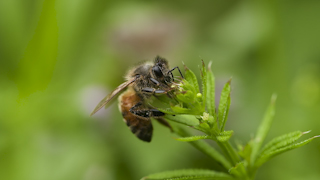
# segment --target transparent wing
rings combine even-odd
[[[114,90],[103,99],[102,99],[92,112],[90,115],[91,116],[93,115],[103,107],[109,102],[118,94],[123,90],[129,85],[134,82],[137,78],[138,77],[135,77],[133,78],[128,81],[121,84]]]

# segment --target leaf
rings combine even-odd
[[[201,123],[197,126],[194,126],[193,128],[203,132],[206,134],[210,134],[210,131],[211,129],[208,123],[206,122],[199,122]]]
[[[287,151],[301,147],[309,143],[314,139],[320,136],[315,136],[313,137],[308,139],[301,142],[289,145],[275,150],[269,152],[258,158],[255,164],[256,167],[258,167],[260,166],[273,157]]]
[[[199,93],[199,89],[195,89],[199,86],[195,87],[192,83],[191,81],[191,83],[186,80],[183,80],[182,84],[180,86],[183,90],[184,91],[190,91],[195,94]]]
[[[190,126],[198,126],[199,124],[199,120],[197,119],[192,115],[174,115],[176,116],[170,115],[165,115],[165,118],[172,121],[182,124]]]
[[[271,99],[271,102],[266,112],[265,113],[264,117],[257,131],[257,133],[252,145],[251,164],[254,164],[261,146],[269,130],[272,123],[275,112],[275,107],[276,95],[273,95]]]
[[[221,93],[219,105],[218,110],[218,119],[221,131],[223,131],[223,128],[226,121],[225,120],[225,116],[227,111],[228,105],[228,100],[230,95],[231,87],[230,88],[231,78],[225,85]]]
[[[233,132],[231,129],[230,131],[226,131],[222,132],[216,137],[218,141],[223,142],[225,142],[229,140],[233,134]]]
[[[238,154],[232,146],[229,141],[225,141],[223,142],[217,141],[217,142],[224,154],[228,157],[229,157],[229,158],[234,166],[238,163],[240,162],[240,158]]]
[[[188,137],[174,138],[179,141],[188,142],[195,141],[203,139],[209,139],[213,137],[206,135],[202,135],[204,136],[192,136]]]
[[[266,153],[282,147],[286,146],[295,142],[304,134],[307,134],[300,131],[295,131],[275,138],[270,141],[270,142],[265,145],[263,149],[262,149],[260,154],[262,155]]]
[[[215,110],[215,78],[211,70],[211,61],[208,66],[207,77],[207,99],[206,103],[207,109],[210,115],[214,117],[214,119],[216,119]]]
[[[172,106],[171,109],[177,114],[194,114],[194,110],[185,108],[178,106]]]
[[[231,168],[230,170],[229,168],[229,172],[232,176],[233,175],[237,177],[243,177],[246,171],[245,167],[245,163],[243,161],[241,162],[236,164],[236,166]]]
[[[227,120],[230,107],[231,101],[231,100],[230,93],[227,100],[226,109],[223,120],[222,121],[221,127],[221,131],[224,131],[224,128]]]
[[[170,180],[186,180],[193,179],[212,180],[217,180],[215,179],[224,180],[231,180],[234,178],[233,177],[225,173],[213,171],[214,170],[196,169],[182,169],[184,170],[167,171],[159,173],[152,174],[147,176],[147,177],[142,178],[142,180],[165,180],[163,179]]]
[[[171,98],[167,96],[163,95],[164,96],[157,96],[154,100],[163,104],[176,104],[177,102],[178,101],[173,98]]]
[[[170,115],[174,115],[177,113],[172,110],[173,109],[167,108],[157,108],[158,110],[166,114]]]
[[[232,166],[228,160],[221,154],[207,143],[206,142],[199,140],[201,141],[195,141],[189,142],[189,143],[202,152],[212,158],[218,162],[222,164],[222,166],[226,168],[226,170],[230,169]],[[174,132],[181,136],[185,137],[187,136],[191,136],[190,133],[186,131],[186,130],[176,126],[173,124],[171,124]]]
[[[207,121],[207,122],[212,130],[210,131],[214,134],[217,135],[219,132],[219,130],[218,130],[216,121],[215,121],[213,116],[209,115],[209,117]]]
[[[249,163],[250,161],[252,150],[252,140],[250,141],[243,147],[241,149],[238,153],[239,155]]]
[[[202,87],[202,92],[203,94],[202,99],[203,105],[202,103],[203,109],[205,109],[207,97],[207,72],[203,59],[202,61],[201,75]]]
[[[193,92],[189,91],[184,92],[186,93],[180,93],[176,95],[176,98],[180,101],[186,103],[192,103],[194,102],[196,97]]]
[[[201,91],[199,91],[199,87],[197,79],[195,74],[188,68],[186,68],[188,67],[184,65],[185,69],[185,78],[188,83],[190,83],[195,89],[197,94],[198,93]]]

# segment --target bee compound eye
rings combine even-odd
[[[155,76],[159,78],[163,77],[163,74],[159,66],[157,65],[153,67],[152,70]]]

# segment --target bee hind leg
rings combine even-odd
[[[156,109],[136,109],[141,106],[142,106],[142,103],[140,102],[138,103],[132,107],[129,111],[133,114],[140,117],[148,118],[153,117],[155,119],[161,124],[167,127],[173,132],[173,130],[169,123],[162,117],[166,114]],[[133,129],[131,129],[134,133],[135,133]]]
[[[173,130],[171,126],[165,119],[160,117],[161,118],[155,118],[159,123],[169,128],[172,133],[173,131]]]
[[[152,117],[160,117],[165,115],[166,114],[156,109],[138,109],[140,110],[134,109],[139,106],[134,105],[136,106],[133,106],[130,110],[131,113],[136,115],[139,116],[147,118]]]

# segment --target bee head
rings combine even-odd
[[[159,80],[163,80],[167,83],[171,83],[172,81],[172,75],[173,74],[169,73],[168,64],[167,60],[158,56],[155,59],[155,64],[152,68],[152,72],[155,78]]]

